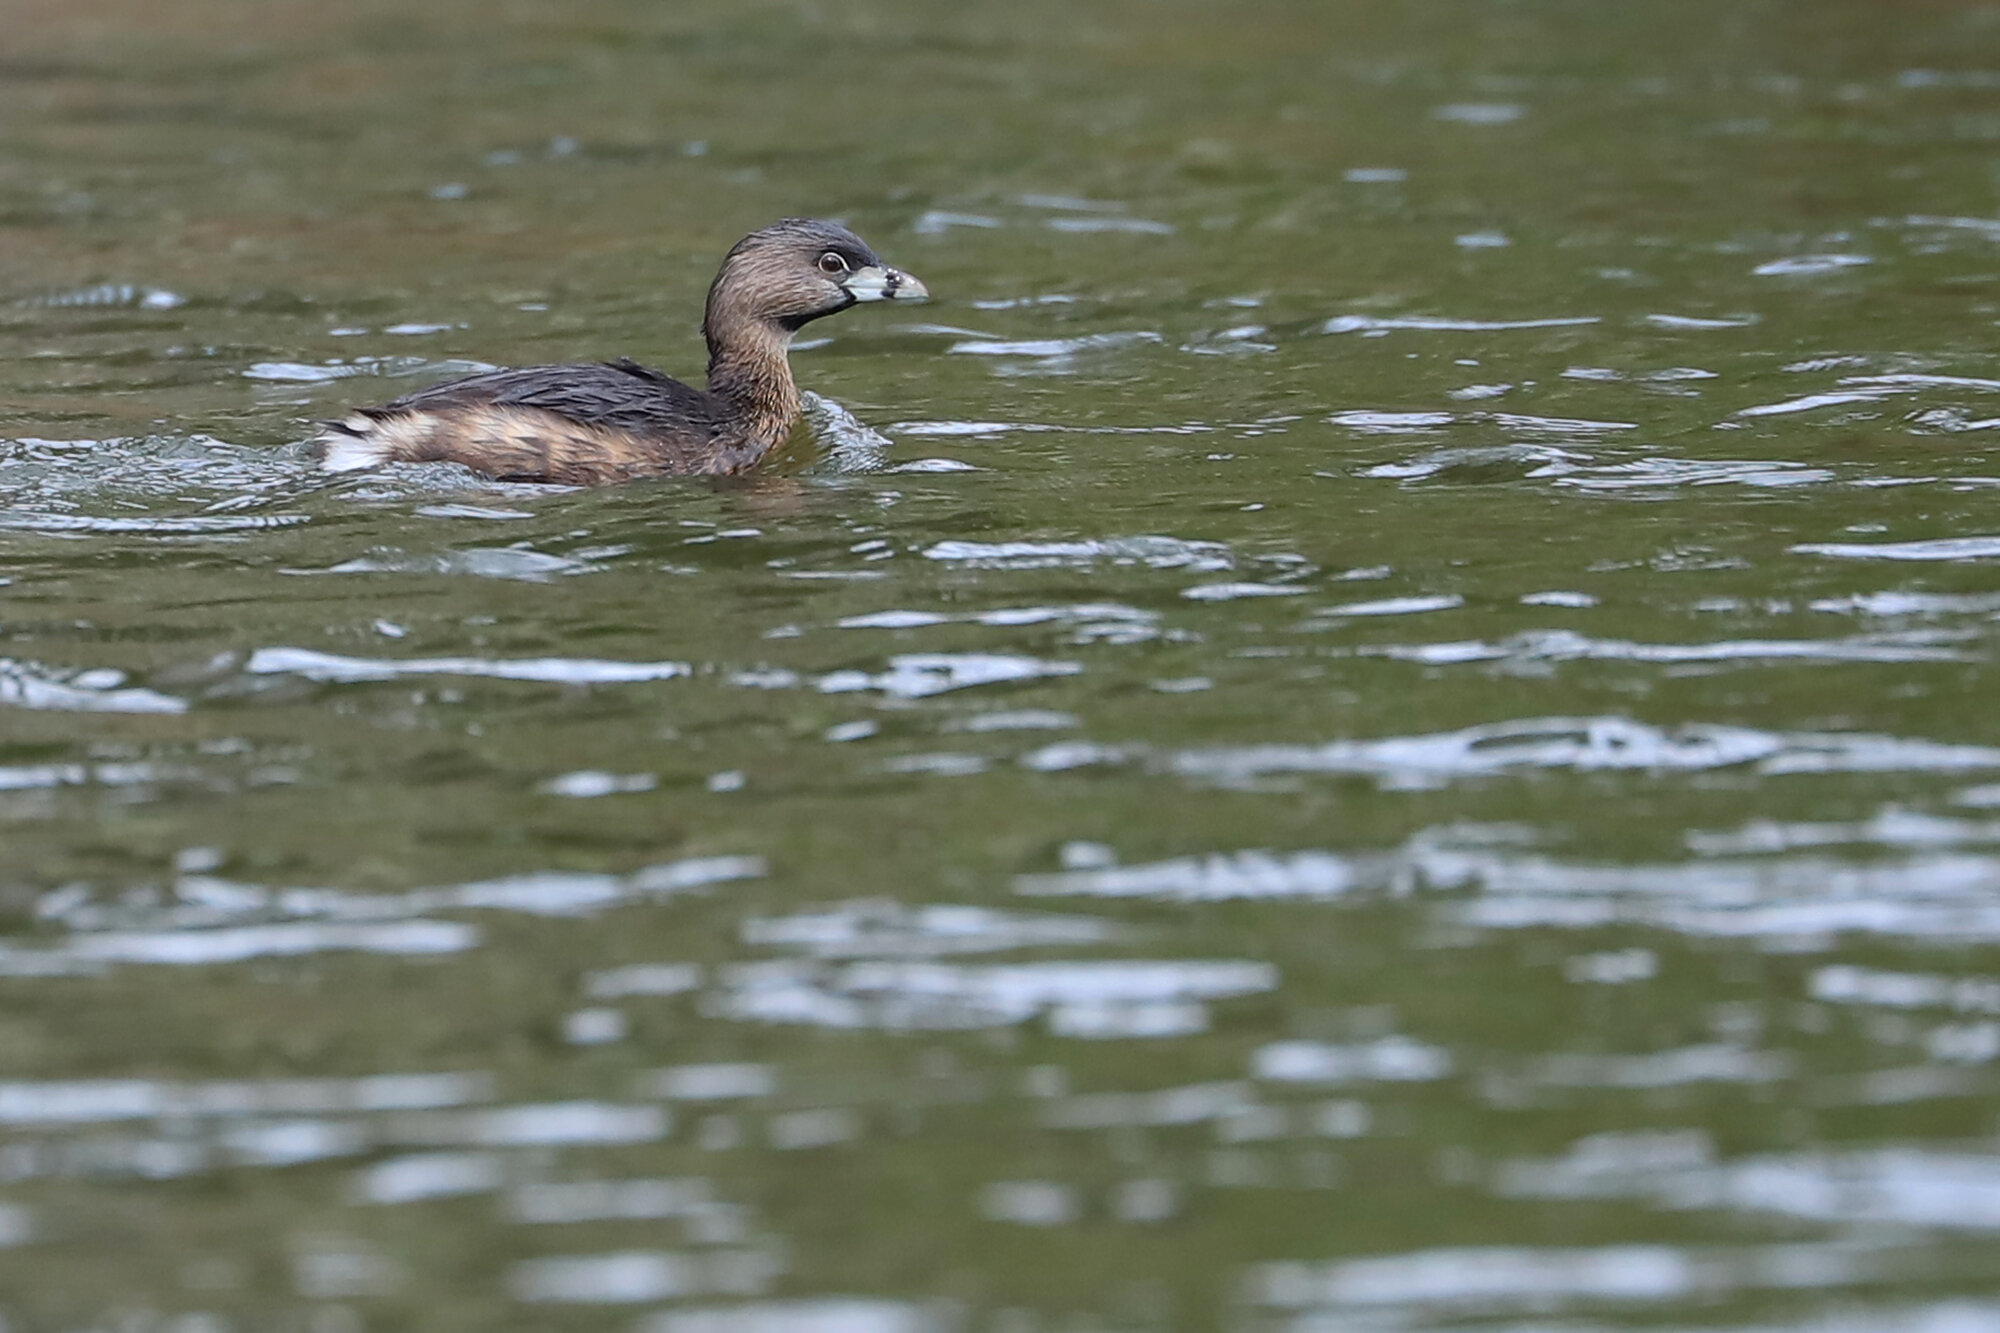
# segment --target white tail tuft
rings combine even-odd
[[[336,428],[323,430],[319,438],[324,450],[321,466],[324,471],[334,473],[361,470],[379,465],[390,457],[391,443],[372,430],[362,435],[353,435]],[[364,417],[349,420],[348,425],[370,427],[374,425]]]

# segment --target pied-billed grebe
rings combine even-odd
[[[787,219],[748,235],[728,252],[708,294],[703,329],[709,353],[706,390],[696,389],[629,360],[498,370],[431,386],[323,426],[324,469],[339,473],[393,461],[451,461],[504,480],[593,485],[650,476],[737,473],[752,467],[788,436],[802,408],[788,362],[789,340],[807,323],[864,301],[922,299],[929,294],[920,280],[883,264],[866,243],[844,227],[826,221]]]

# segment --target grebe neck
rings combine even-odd
[[[765,450],[773,447],[788,435],[801,410],[801,399],[789,366],[788,350],[791,334],[786,330],[758,325],[709,332],[708,391],[723,400],[742,424],[746,435]]]

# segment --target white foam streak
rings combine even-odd
[[[1372,617],[1416,614],[1455,609],[1463,605],[1464,597],[1454,594],[1400,597],[1342,604],[1324,608],[1317,614],[1333,617]]]
[[[36,913],[43,921],[68,927],[71,933],[50,946],[0,946],[0,975],[59,975],[90,971],[112,963],[200,966],[341,950],[405,956],[463,952],[482,940],[481,927],[464,922],[430,919],[433,913],[475,910],[504,911],[544,917],[585,916],[633,902],[659,899],[765,873],[761,858],[721,856],[662,863],[627,875],[549,872],[396,893],[361,893],[319,888],[267,888],[198,875],[181,876],[166,902],[99,901],[86,890],[60,890],[45,896]]]
[[[251,674],[297,674],[316,681],[342,683],[387,680],[410,675],[455,675],[570,684],[626,683],[670,679],[692,675],[692,667],[686,662],[627,662],[566,658],[497,659],[473,658],[389,659],[352,657],[290,647],[256,649],[243,670]]]
[[[1284,1083],[1342,1083],[1360,1081],[1399,1082],[1431,1082],[1449,1076],[1455,1062],[1447,1050],[1404,1036],[1394,1035],[1367,1042],[1340,1044],[1298,1040],[1273,1043],[1258,1049],[1253,1056],[1252,1075],[1261,1080]]]
[[[1261,898],[1332,898],[1352,893],[1370,881],[1363,868],[1350,857],[1327,852],[1304,852],[1288,855],[1253,850],[1182,858],[1140,865],[1017,876],[1016,891],[1028,896],[1077,896],[1111,898],[1145,898],[1185,902]]]
[[[888,670],[877,674],[851,670],[828,673],[818,679],[817,688],[825,694],[875,690],[896,698],[920,698],[971,687],[1077,674],[1083,669],[1079,663],[1047,660],[1012,655],[968,653],[964,654],[909,654],[890,657]]]
[[[1684,839],[1689,849],[1703,855],[1729,855],[1782,853],[1802,848],[1853,845],[1904,848],[1938,848],[2000,842],[2000,820],[1971,820],[1937,816],[1890,807],[1861,822],[1791,822],[1755,820],[1725,832],[1688,831]]]
[[[1959,1013],[2000,1014],[2000,980],[1976,977],[1956,977],[1891,972],[1851,965],[1832,965],[1815,970],[1808,981],[1808,993],[1814,1001],[1898,1008],[1945,1008]]]
[[[1753,276],[1787,276],[1816,275],[1869,264],[1873,261],[1870,257],[1855,254],[1824,253],[1785,257],[1765,262],[1752,269]]]
[[[1805,395],[1768,404],[1757,405],[1739,410],[1736,415],[1742,417],[1758,417],[1795,414],[1835,406],[1878,401],[1891,395],[1892,390],[1881,388],[1827,392]]]
[[[403,1116],[392,1121],[386,1137],[409,1144],[503,1147],[570,1145],[618,1145],[656,1142],[666,1136],[672,1124],[669,1112],[658,1106],[578,1101],[486,1107],[473,1111],[439,1112]]]
[[[2000,556],[2000,536],[1972,536],[1889,543],[1803,543],[1787,548],[1793,553],[1844,559],[1881,560],[1923,562],[1935,561],[1948,562],[1988,559]]]
[[[595,1181],[560,1182],[524,1185],[509,1197],[509,1211],[515,1221],[534,1224],[565,1224],[604,1220],[645,1220],[694,1217],[716,1207],[713,1183],[704,1178],[657,1178]]]
[[[114,683],[98,683],[99,675],[107,682],[122,682],[122,672],[57,673],[35,663],[0,658],[0,706],[36,710],[166,714],[177,714],[187,711],[187,701],[141,688],[117,688]]]
[[[1577,1142],[1564,1157],[1504,1162],[1495,1174],[1495,1192],[1514,1198],[1631,1199],[1673,1210],[1718,1209],[1775,1214],[1824,1223],[1918,1226],[1965,1231],[2000,1231],[2000,1158],[1984,1153],[1889,1148],[1765,1155],[1718,1162],[1705,1134],[1683,1133],[1672,1135],[1600,1135]]]
[[[357,1202],[385,1205],[404,1204],[495,1191],[507,1183],[506,1161],[498,1154],[485,1152],[444,1152],[414,1154],[387,1159],[358,1172],[351,1189]]]
[[[1700,937],[1814,940],[1847,930],[1916,940],[2000,940],[2000,907],[1989,891],[2000,878],[2000,855],[1930,852],[1865,860],[1759,855],[1635,864],[1562,860],[1520,847],[1533,831],[1503,826],[1447,825],[1420,831],[1401,845],[1374,851],[1277,853],[1253,849],[1124,866],[1108,864],[1016,877],[1015,891],[1026,896],[1120,898],[1183,902],[1271,899],[1376,901],[1438,890],[1461,895],[1440,902],[1437,910],[1452,923],[1486,929],[1639,925]],[[1924,981],[1934,1001],[1948,993],[1963,1012],[1987,1012],[1968,997],[1988,995],[1984,982]],[[1766,852],[1783,848],[1746,844],[1732,835],[1710,850]],[[1896,847],[1894,826],[1877,846]]]
[[[1181,596],[1186,599],[1200,601],[1223,601],[1255,598],[1303,595],[1312,590],[1305,586],[1250,582],[1227,582],[1192,586],[1182,590]]]
[[[180,1083],[146,1079],[84,1080],[61,1082],[0,1082],[0,1125],[75,1125],[167,1117],[234,1117],[420,1110],[453,1107],[490,1100],[494,1094],[493,1076],[485,1073],[374,1074],[354,1079],[283,1080]]]
[[[1385,331],[1489,332],[1584,326],[1601,322],[1598,316],[1566,317],[1496,321],[1423,316],[1383,317],[1356,315],[1342,315],[1329,318],[1320,327],[1319,331],[1326,334]]]
[[[0,766],[0,791],[40,790],[76,786],[137,787],[164,781],[194,778],[198,772],[193,769],[166,768],[146,763],[71,763],[9,766]]]
[[[1754,1084],[1777,1082],[1788,1077],[1794,1064],[1788,1053],[1752,1050],[1723,1044],[1707,1044],[1641,1054],[1560,1054],[1545,1056],[1532,1063],[1526,1075],[1529,1081],[1547,1086],[1625,1089],[1654,1089],[1712,1082]]]
[[[1315,1263],[1283,1262],[1253,1266],[1246,1275],[1245,1294],[1255,1304],[1306,1313],[1293,1329],[1324,1333],[1346,1328],[1434,1328],[1441,1316],[1458,1328],[1462,1317],[1519,1311],[1543,1316],[1575,1306],[1656,1306],[1703,1297],[1713,1300],[1742,1290],[1834,1287],[1880,1280],[1895,1251],[1848,1242],[1691,1248],[1665,1245],[1619,1245],[1591,1248],[1476,1247],[1437,1249]],[[1375,1311],[1403,1316],[1386,1325],[1355,1323]],[[1822,1327],[1818,1323],[1794,1327],[1801,1333]],[[1534,1329],[1555,1327],[1539,1320]]]
[[[344,924],[305,922],[176,931],[113,931],[76,935],[53,954],[86,961],[197,966],[240,962],[262,957],[288,957],[328,951],[357,951],[393,955],[428,955],[461,952],[475,947],[482,935],[477,927],[457,922],[405,920],[378,924]]]
[[[1759,322],[1759,315],[1747,314],[1724,317],[1705,317],[1687,316],[1663,313],[1655,313],[1644,316],[1645,322],[1656,327],[1676,330],[1699,331],[1733,329],[1749,327]]]
[[[1970,231],[1988,240],[2000,240],[2000,221],[1987,218],[1941,215],[1910,215],[1903,221],[1912,227]]]
[[[665,1310],[644,1318],[635,1333],[941,1333],[957,1324],[920,1306],[884,1300],[838,1297],[706,1307],[684,1307]]]
[[[1593,1249],[1447,1249],[1340,1261],[1324,1265],[1271,1264],[1252,1271],[1251,1286],[1259,1303],[1287,1307],[1467,1306],[1486,1309],[1532,1307],[1567,1300],[1659,1302],[1690,1297],[1699,1287],[1695,1266],[1687,1254],[1670,1246],[1634,1246]]]
[[[921,962],[857,962],[838,967],[793,963],[743,964],[727,970],[722,987],[706,996],[703,1011],[715,1017],[758,1022],[891,1031],[962,1030],[1016,1025],[1045,1014],[1057,1035],[1143,1037],[1184,1035],[1206,1026],[1202,1001],[1268,992],[1278,986],[1276,968],[1250,961],[1165,960],[1104,960],[973,967]]]
[[[1446,910],[1451,920],[1487,930],[1542,927],[1595,928],[1619,924],[1642,925],[1703,937],[1813,939],[1850,931],[1931,941],[2000,939],[2000,902],[1991,897],[1990,886],[2000,878],[2000,856],[1930,855],[1869,863],[1804,857],[1641,865],[1566,863],[1536,857],[1467,859],[1461,869],[1483,889],[1479,896]]]

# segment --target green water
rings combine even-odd
[[[7,1333],[617,1328],[657,1333],[1095,1333],[1099,1330],[1973,1330],[2000,1326],[2000,667],[2000,387],[1989,358],[2000,316],[2000,7],[1972,4],[1184,3],[128,4],[6,5],[0,69],[0,1303]],[[937,294],[931,307],[847,313],[794,354],[812,424],[765,476],[579,492],[496,485],[441,466],[326,478],[300,447],[312,420],[467,368],[625,354],[694,374],[698,304],[720,253],[744,231],[789,214],[840,217]]]

